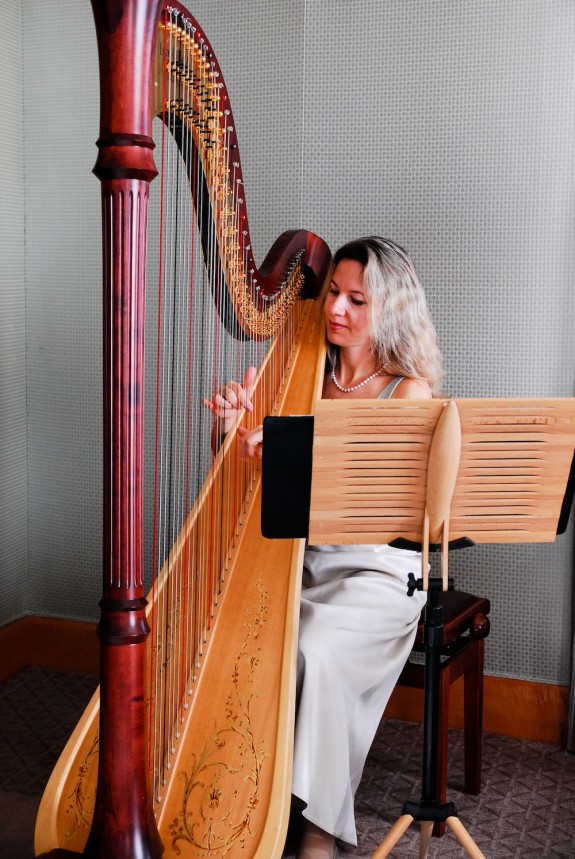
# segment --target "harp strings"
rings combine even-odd
[[[147,482],[153,501],[147,508],[147,530],[151,573],[149,612],[151,629],[149,703],[151,744],[149,761],[155,803],[161,802],[221,593],[234,556],[259,469],[259,461],[240,461],[233,431],[216,457],[211,450],[212,417],[200,403],[232,378],[241,381],[249,365],[260,367],[253,396],[254,412],[244,415],[243,425],[254,426],[274,411],[301,315],[295,297],[301,278],[297,259],[285,276],[285,286],[278,298],[261,300],[256,310],[245,311],[254,328],[247,334],[238,324],[232,337],[216,308],[226,308],[235,284],[257,299],[259,286],[244,208],[242,170],[233,148],[233,125],[223,82],[207,45],[194,23],[169,9],[160,29],[158,50],[165,73],[159,77],[161,116],[154,124],[160,177],[151,187],[150,231],[158,234],[158,256],[148,253],[147,361],[155,354],[157,366],[147,369],[147,402],[156,400],[155,418],[146,418],[150,467]]]

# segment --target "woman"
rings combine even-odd
[[[412,647],[425,594],[406,595],[408,574],[419,570],[420,554],[382,546],[308,546],[305,552],[298,655],[298,688],[292,792],[305,820],[298,859],[331,859],[336,855],[335,838],[356,845],[354,798],[371,744],[388,700]],[[323,383],[323,398],[431,398],[441,378],[441,359],[422,288],[408,254],[395,243],[376,237],[366,237],[346,244],[335,254],[327,281],[324,306],[328,344],[328,364]],[[251,410],[250,397],[255,371],[250,367],[242,385],[231,382],[205,404],[229,429],[241,406]],[[241,456],[261,456],[262,428],[239,429]]]

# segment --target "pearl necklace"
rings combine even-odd
[[[331,378],[336,387],[343,393],[349,393],[359,389],[366,385],[383,371],[383,368],[380,368],[365,379],[361,382],[353,386],[349,387],[345,387],[340,384],[336,377],[335,373],[335,369],[332,369],[331,374]]]

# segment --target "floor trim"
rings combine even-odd
[[[0,629],[0,682],[17,673],[28,665],[35,665],[99,676],[99,641],[96,635],[96,624],[33,616],[27,616]]]
[[[567,733],[569,690],[567,686],[547,684],[496,676],[484,675],[484,704],[483,731],[521,739],[559,744],[565,744]],[[389,718],[415,722],[422,722],[423,700],[423,690],[397,686],[384,713]],[[463,676],[450,687],[450,727],[463,728]]]

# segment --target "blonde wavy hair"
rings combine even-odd
[[[364,286],[370,309],[372,347],[377,363],[391,375],[411,378],[426,379],[434,395],[439,393],[439,385],[443,375],[442,360],[437,341],[436,331],[430,316],[424,292],[412,262],[406,251],[394,242],[379,237],[369,236],[346,243],[334,254],[326,284],[326,295],[334,270],[343,259],[358,261],[364,267]],[[337,347],[328,343],[328,360],[333,368],[337,363]]]

